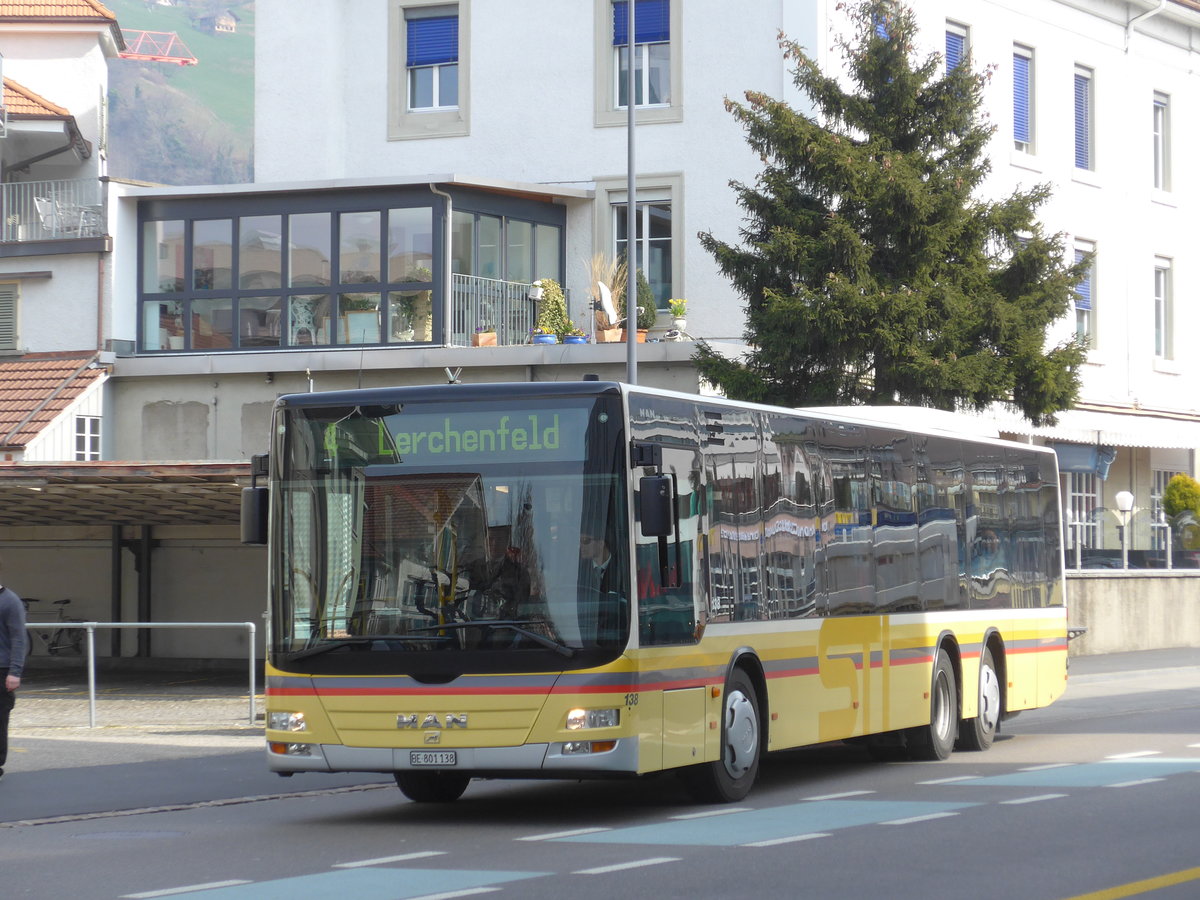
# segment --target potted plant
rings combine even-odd
[[[531,331],[531,342],[537,344],[551,344],[558,343],[558,338],[556,334],[549,332],[544,328],[540,326],[535,326]]]
[[[601,253],[593,256],[591,261],[590,276],[592,304],[594,311],[596,340],[598,343],[617,342],[623,339],[623,329],[617,320],[619,316],[615,310],[620,306],[627,279],[625,265],[622,260],[615,260]],[[611,319],[607,310],[612,309]]]
[[[645,342],[648,331],[657,322],[657,311],[653,292],[643,271],[639,269],[636,276],[637,292],[637,312],[635,320],[637,331],[637,342]],[[618,302],[618,310],[622,317],[627,317],[623,295]]]
[[[576,329],[568,314],[563,290],[555,279],[544,278],[535,283],[542,293],[535,330],[535,334],[555,336],[556,341]],[[543,340],[534,342],[551,343]]]
[[[686,321],[687,303],[686,299],[680,298],[673,298],[668,300],[668,304],[673,321],[673,329],[681,331],[686,330]]]
[[[580,344],[588,342],[587,335],[577,327],[574,327],[564,335],[562,339],[563,343],[568,344]]]
[[[476,326],[474,335],[472,337],[472,346],[478,347],[489,346],[496,346],[497,338],[495,327],[489,323],[487,323]]]

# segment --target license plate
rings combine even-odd
[[[426,766],[455,766],[457,762],[456,751],[443,751],[410,751],[410,765],[415,767]]]

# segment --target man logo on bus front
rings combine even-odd
[[[397,729],[441,729],[468,728],[468,714],[444,714],[444,725],[437,714],[430,713],[425,715],[418,725],[418,714],[406,714],[402,713],[397,715]]]

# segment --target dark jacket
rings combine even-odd
[[[7,669],[9,675],[21,677],[27,650],[26,620],[24,606],[18,595],[7,587],[0,587],[0,670]]]

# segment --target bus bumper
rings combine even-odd
[[[616,741],[614,749],[597,753],[566,752],[565,743],[531,744],[514,747],[454,748],[455,762],[453,766],[424,766],[412,764],[412,754],[425,752],[407,748],[371,748],[315,744],[287,745],[307,752],[276,753],[269,742],[266,749],[268,769],[282,773],[309,772],[389,772],[426,769],[445,772],[456,771],[466,773],[510,773],[518,777],[522,774],[573,777],[591,772],[598,774],[636,774],[638,770],[638,737],[628,737]]]

